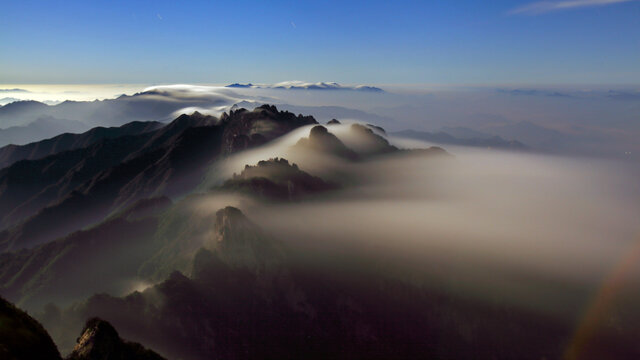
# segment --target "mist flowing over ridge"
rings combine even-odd
[[[451,360],[640,360],[640,151],[640,0],[609,0],[435,1],[195,1],[183,2],[130,0],[126,2],[29,0],[2,2],[0,15],[0,159],[0,360],[205,360],[302,359],[361,360],[402,359]]]
[[[136,121],[117,127],[97,127],[81,134],[66,134],[25,145],[0,148],[1,221],[0,294],[37,315],[63,354],[91,352],[92,347],[75,344],[78,328],[90,340],[102,325],[114,345],[119,336],[144,345],[106,346],[124,352],[147,347],[167,358],[195,359],[232,357],[244,352],[256,357],[331,356],[339,358],[393,356],[401,346],[406,357],[473,358],[478,355],[501,358],[557,357],[562,351],[583,305],[625,248],[633,243],[640,194],[633,190],[634,169],[628,163],[547,155],[466,127],[450,127],[451,134],[420,132],[393,132],[366,119],[368,111],[350,111],[365,118],[325,118],[345,108],[300,107],[325,111],[322,125],[315,117],[284,111],[273,105],[261,105],[249,110],[238,106],[255,104],[224,90],[222,106],[216,88],[178,85],[148,89],[141,93],[112,100],[172,101],[179,114],[170,122]],[[611,308],[629,315],[614,326],[601,323],[587,346],[594,359],[613,351],[624,356],[637,353],[632,340],[640,330],[633,324],[638,315],[622,301]],[[183,100],[223,112],[218,116],[185,107]],[[634,285],[639,277],[632,271],[627,282]],[[620,291],[634,298],[631,286]],[[96,316],[111,325],[90,322]]]

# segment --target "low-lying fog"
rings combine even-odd
[[[382,157],[364,162],[348,164],[336,158],[314,157],[291,150],[291,145],[310,131],[306,126],[267,146],[240,154],[213,168],[206,186],[223,180],[246,165],[278,155],[298,164],[303,171],[334,180],[349,179],[349,186],[333,194],[294,204],[262,205],[246,201],[236,202],[250,218],[295,249],[305,254],[309,265],[362,267],[365,272],[383,272],[403,279],[489,301],[497,301],[556,315],[576,316],[607,280],[610,274],[640,243],[640,192],[637,186],[638,169],[624,162],[504,152],[458,147],[446,147],[454,158],[444,158],[407,155]],[[348,125],[332,125],[327,128],[352,147],[354,139],[349,137]],[[391,142],[401,148],[426,147],[430,144],[390,137]],[[624,273],[625,282],[638,283],[640,272],[639,264]],[[209,210],[223,205],[212,198]]]

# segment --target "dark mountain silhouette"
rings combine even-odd
[[[140,134],[103,139],[87,147],[63,152],[40,159],[19,161],[8,167],[0,170],[0,220],[6,230],[0,234],[0,244],[4,250],[33,246],[56,238],[100,220],[109,213],[143,198],[162,195],[177,196],[191,190],[199,183],[207,165],[219,157],[262,144],[297,127],[315,123],[313,117],[278,111],[275,107],[266,105],[249,111],[243,109],[225,114],[219,119],[197,113],[180,116],[168,125],[157,130]]]
[[[540,313],[456,297],[444,292],[428,291],[383,275],[373,276],[362,273],[361,264],[348,267],[316,269],[305,264],[305,257],[291,251],[266,234],[235,208],[228,207],[216,212],[213,231],[208,241],[193,257],[190,276],[175,271],[164,281],[142,292],[135,292],[123,298],[100,294],[57,315],[58,326],[45,322],[63,348],[72,344],[73,336],[65,335],[65,328],[78,328],[82,319],[97,316],[114,324],[125,337],[148,345],[170,358],[199,359],[277,358],[283,359],[316,358],[350,359],[425,358],[475,359],[479,358],[522,359],[560,358],[574,326],[562,324]],[[620,350],[621,343],[605,338],[597,346],[600,350],[615,349],[616,354],[633,354]],[[362,261],[349,253],[344,258]]]
[[[15,144],[19,145],[28,143],[32,141],[50,137],[61,133],[70,132],[79,132],[88,129],[88,126],[79,121],[61,119],[46,115],[42,115],[33,121],[25,125],[16,126],[12,126],[4,129],[0,129],[0,146],[4,146],[10,144]]]
[[[226,85],[226,87],[233,88],[246,88],[269,89],[304,90],[333,90],[373,92],[384,92],[384,90],[378,87],[362,85],[354,86],[344,86],[334,82],[330,83],[323,82],[313,83],[305,83],[291,82],[293,83],[281,84],[270,84],[256,85],[249,83],[245,84],[237,83]]]
[[[440,144],[444,144],[466,146],[490,148],[516,150],[526,150],[527,146],[516,140],[506,140],[499,136],[483,137],[461,138],[455,137],[444,132],[436,132],[436,133],[411,130],[406,130],[392,133],[392,135],[402,137],[420,140]]]
[[[131,342],[121,339],[119,335],[113,326],[107,322],[98,318],[93,318],[88,320],[82,331],[72,352],[66,359],[71,360],[162,360],[165,359],[151,350],[146,349],[138,343]]]
[[[40,323],[21,310],[0,297],[0,355],[2,359],[11,360],[25,360],[29,359],[46,360],[60,360],[61,356],[56,346],[47,332]],[[113,326],[106,321],[96,318],[91,318],[85,325],[73,351],[65,360],[163,360],[161,356],[137,343],[131,342],[121,339]]]
[[[379,132],[385,135],[386,135],[386,133],[385,129],[380,126],[379,126],[372,124],[366,124],[366,126]]]
[[[7,360],[17,360],[32,359],[53,360],[61,358],[57,348],[49,335],[39,322],[4,299],[0,297],[0,358]]]
[[[233,269],[249,270],[260,277],[273,276],[273,272],[281,272],[285,256],[284,251],[281,244],[267,235],[256,225],[247,218],[239,209],[228,206],[217,211],[215,215],[213,238],[204,244],[206,248],[214,250],[218,259],[228,266]],[[199,276],[199,268],[194,269],[196,276]]]
[[[141,200],[93,228],[76,232],[64,237],[33,248],[0,254],[0,290],[4,296],[18,302],[21,306],[31,309],[38,309],[50,302],[65,305],[78,298],[83,298],[99,291],[108,291],[112,293],[126,293],[126,284],[137,277],[138,269],[159,247],[153,236],[158,226],[158,215],[171,205],[169,198],[158,198]],[[100,274],[101,282],[95,282],[95,274]],[[116,258],[118,266],[112,266]]]
[[[115,138],[128,135],[135,135],[145,133],[159,128],[165,124],[157,122],[132,122],[119,127],[97,127],[80,134],[66,133],[48,139],[35,142],[24,145],[8,145],[0,148],[0,168],[6,167],[20,160],[30,160],[39,159],[51,155],[70,150],[87,147],[103,139]]]
[[[244,84],[237,83],[233,83],[233,84],[226,85],[226,87],[233,88],[250,88],[254,86],[254,85],[250,83]]]
[[[393,125],[394,121],[391,117],[381,115],[374,112],[370,112],[339,106],[306,106],[286,104],[282,104],[278,107],[296,113],[313,114],[316,119],[320,122],[327,122],[333,119],[345,119],[358,120],[367,122],[371,122],[385,126]]]
[[[355,160],[359,157],[354,151],[346,147],[343,142],[334,135],[328,131],[326,127],[319,125],[312,128],[308,138],[302,138],[293,147],[297,149],[325,153],[351,160]]]
[[[285,159],[274,158],[267,161],[261,161],[255,166],[246,165],[243,171],[239,174],[234,174],[233,178],[226,181],[220,186],[213,189],[217,191],[239,193],[267,200],[297,200],[306,195],[322,192],[336,188],[336,185],[330,184],[320,178],[312,176],[305,172],[300,170],[296,164],[291,164]]]
[[[43,116],[48,115],[49,106],[41,102],[30,100],[26,101],[18,101],[10,103],[0,107],[0,127],[4,128],[21,124],[25,124]],[[28,114],[30,121],[15,121],[14,117],[22,117]]]
[[[356,124],[351,125],[347,138],[349,146],[345,145],[341,140],[321,125],[316,126],[311,129],[309,137],[300,139],[293,147],[294,150],[316,152],[336,156],[351,161],[359,161],[371,159],[377,156],[390,155],[394,154],[399,156],[414,155],[449,155],[444,149],[437,147],[432,147],[425,149],[421,149],[401,150],[389,143],[386,138],[373,131],[385,134],[384,129],[379,126]]]
[[[497,126],[487,127],[484,131],[501,136],[505,137],[518,139],[531,146],[538,149],[552,151],[566,151],[569,144],[575,141],[571,135],[552,129],[526,121],[513,123]]]
[[[182,97],[179,101],[170,94],[159,91],[149,91],[130,95],[123,95],[114,99],[87,101],[65,101],[56,105],[49,106],[35,101],[24,101],[8,104],[0,108],[0,127],[4,127],[29,124],[41,117],[46,116],[73,121],[79,121],[90,127],[95,126],[120,126],[131,121],[163,121],[171,119],[174,112],[187,107],[209,107],[218,103],[215,98],[207,97],[192,97],[186,98]]]
[[[262,105],[251,111],[244,109],[232,111],[227,115],[226,113],[221,117],[221,121],[224,125],[224,135],[222,147],[224,155],[251,147],[261,145],[267,141],[279,136],[283,135],[295,128],[305,125],[316,124],[316,120],[311,116],[296,115],[288,111],[279,111],[275,106],[269,105]]]
[[[365,126],[360,124],[351,124],[350,131],[355,140],[351,146],[359,155],[364,156],[379,155],[394,152],[399,150],[394,146],[390,145],[388,141],[383,137],[375,133],[372,129],[374,129],[384,134],[386,132],[381,127],[370,125]]]

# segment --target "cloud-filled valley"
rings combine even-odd
[[[0,120],[27,128],[49,116],[63,124],[80,123],[77,131],[54,129],[27,144],[0,147],[0,294],[38,318],[64,356],[73,350],[80,331],[111,331],[108,324],[87,320],[96,316],[113,325],[124,339],[138,342],[165,357],[191,359],[234,357],[242,351],[251,357],[334,356],[338,358],[392,356],[402,347],[402,356],[464,359],[479,357],[558,358],[568,353],[595,359],[614,350],[625,356],[635,353],[639,314],[632,304],[637,300],[640,268],[629,265],[615,280],[610,278],[638,245],[640,198],[636,181],[640,172],[635,158],[617,151],[637,146],[611,128],[639,131],[631,120],[637,103],[629,98],[607,131],[596,115],[617,107],[603,90],[591,94],[588,102],[572,96],[551,96],[545,91],[467,89],[413,91],[390,88],[382,92],[294,90],[253,87],[170,85],[149,87],[130,95],[95,101],[66,102],[53,106],[17,102],[0,107]],[[616,287],[582,335],[581,318],[612,280]],[[543,123],[528,111],[544,103],[564,124]],[[589,109],[561,112],[567,101],[578,101]],[[570,340],[579,333],[587,339],[579,347]],[[612,138],[628,141],[612,146]]]

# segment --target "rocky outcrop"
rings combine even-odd
[[[383,137],[375,133],[372,129],[370,125],[366,126],[359,124],[351,124],[350,131],[354,138],[354,141],[352,145],[354,150],[360,155],[365,156],[384,154],[394,152],[399,149],[394,146],[390,145],[388,141]],[[384,129],[377,127],[374,128],[383,133],[384,133]]]
[[[109,323],[98,318],[93,318],[88,320],[72,352],[67,358],[67,360],[163,360],[161,356],[151,350],[145,348],[138,343],[131,342],[121,339],[114,327]]]
[[[284,259],[284,251],[279,243],[267,235],[256,225],[247,218],[239,209],[228,206],[216,212],[216,217],[211,247],[216,250],[220,260],[232,268],[241,268],[248,269],[255,273],[262,273],[270,271],[280,266]]]
[[[257,165],[253,166],[246,165],[244,170],[239,174],[234,174],[233,178],[228,180],[222,185],[213,189],[217,191],[239,193],[265,200],[287,201],[298,200],[305,196],[330,190],[338,186],[326,182],[320,178],[312,176],[305,172],[300,170],[296,164],[291,164],[285,159],[274,158],[267,161],[260,161]]]
[[[87,147],[58,153],[39,160],[24,160],[0,170],[0,230],[3,226],[6,231],[0,233],[0,250],[16,250],[41,244],[93,223],[97,223],[110,213],[122,209],[140,199],[148,197],[166,196],[173,197],[182,195],[197,186],[208,165],[220,157],[265,143],[300,126],[316,123],[313,117],[278,111],[275,106],[264,105],[251,111],[242,109],[225,114],[219,119],[196,112],[190,115],[181,115],[172,122],[158,130],[113,138],[105,138]]]
[[[274,105],[262,105],[251,111],[244,109],[240,109],[223,114],[221,118],[221,122],[225,128],[223,136],[222,147],[222,153],[228,154],[263,144],[268,141],[284,134],[298,127],[317,123],[315,119],[311,116],[296,115],[287,111],[279,111]]]
[[[336,156],[350,160],[354,160],[358,159],[358,155],[352,150],[345,146],[345,144],[333,134],[329,132],[326,127],[319,125],[312,128],[308,138],[302,138],[294,145],[294,149],[319,152]]]

